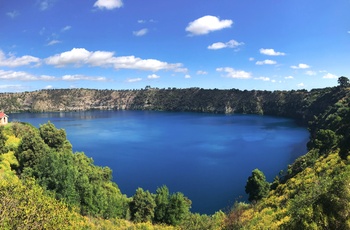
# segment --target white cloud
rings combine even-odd
[[[262,61],[258,61],[257,60],[256,65],[273,65],[277,63],[276,61],[267,59],[267,60]]]
[[[148,23],[155,23],[156,21],[152,19],[148,20],[145,20],[141,19],[137,21],[139,24]]]
[[[291,66],[292,69],[305,69],[310,68],[310,66],[306,64],[301,63],[296,66]]]
[[[11,12],[7,12],[6,15],[11,18],[13,19],[14,18],[18,16],[19,16],[19,12],[15,10]]]
[[[186,74],[185,77],[186,79],[190,79],[192,77],[188,74]]]
[[[216,71],[221,72],[225,72],[226,74],[225,76],[230,78],[241,79],[247,79],[252,78],[252,77],[251,73],[243,71],[244,70],[236,70],[230,67],[219,67],[221,68],[217,68]]]
[[[87,60],[86,59],[86,63],[91,65],[94,66],[104,66],[109,64],[112,62],[114,53],[113,52],[103,51],[97,51],[93,52],[90,52],[90,54]]]
[[[207,75],[208,73],[208,72],[201,70],[199,70],[195,73],[198,75]]]
[[[179,69],[179,71],[183,71],[181,67],[183,65],[179,63],[173,64],[171,64],[154,59],[144,59],[138,58],[134,56],[123,56],[121,57],[116,57],[112,60],[115,69],[135,69],[149,71],[169,70],[173,70],[175,71]]]
[[[244,43],[242,42],[238,42],[234,40],[231,40],[225,43],[221,42],[214,43],[206,48],[209,48],[207,49],[215,50],[225,48],[235,48],[239,46],[244,45]]]
[[[80,66],[86,64],[93,66],[108,67],[113,67],[116,69],[134,69],[148,71],[171,70],[177,72],[186,72],[187,68],[183,68],[181,63],[170,63],[164,62],[154,59],[143,59],[133,56],[125,56],[115,57],[113,52],[103,51],[89,51],[83,48],[74,48],[70,51],[65,52],[46,58],[45,60],[46,64],[51,65],[58,67],[63,67],[69,65]]]
[[[8,80],[27,81],[36,81],[40,80],[45,81],[50,81],[55,80],[55,77],[46,75],[37,76],[30,74],[26,72],[20,71],[8,71],[0,70],[0,80]]]
[[[325,79],[336,79],[339,77],[335,75],[330,73],[328,73],[322,77]]]
[[[306,86],[303,84],[305,83],[300,83],[296,85],[298,86],[297,87],[301,88]]]
[[[128,79],[125,81],[129,83],[138,82],[142,80],[142,78],[141,78],[130,78],[132,79]]]
[[[317,75],[317,72],[309,70],[310,71],[306,71],[305,74],[311,76]]]
[[[63,77],[62,75],[62,80],[67,81],[76,81],[80,80],[93,81],[104,81],[108,80],[104,77],[93,77],[82,75],[64,75]]]
[[[294,77],[292,76],[289,76],[285,77],[285,79],[294,79]]]
[[[38,2],[40,10],[42,10],[43,11],[48,9],[48,8],[52,7],[53,3],[54,5],[55,0],[39,0]]]
[[[64,32],[69,30],[73,27],[69,26],[65,26],[65,27],[61,29],[61,32]]]
[[[47,85],[47,86],[43,88],[47,89],[53,89],[53,86],[51,85]]]
[[[265,49],[261,48],[260,51],[261,54],[272,56],[283,56],[286,54],[282,52],[277,52],[273,49]]]
[[[151,74],[153,75],[148,75],[148,77],[146,78],[151,79],[156,79],[160,78],[160,76],[155,74]]]
[[[147,34],[148,33],[148,29],[146,28],[144,28],[138,31],[133,31],[133,35],[138,36],[143,36]]]
[[[33,64],[40,64],[40,60],[39,58],[27,55],[20,57],[16,57],[12,54],[9,54],[8,57],[4,53],[4,52],[0,50],[0,66],[13,67],[23,66]]]
[[[46,58],[46,64],[53,65],[58,67],[62,67],[71,64],[80,65],[88,62],[89,57],[91,56],[93,52],[90,52],[83,48],[74,48],[70,51],[64,52],[60,54]]]
[[[57,40],[53,40],[51,41],[46,45],[49,46],[57,44],[62,42],[61,41]]]
[[[192,21],[194,22],[190,22],[186,28],[186,31],[190,33],[190,35],[201,35],[208,34],[208,33],[226,28],[230,28],[234,21],[230,20],[221,20],[217,17],[209,15],[207,15]]]
[[[122,0],[97,0],[94,5],[94,7],[98,7],[100,9],[104,9],[111,10],[117,8],[119,8],[123,6],[123,4]]]
[[[268,77],[261,77],[257,78],[253,78],[256,80],[268,81],[272,80]]]
[[[253,57],[251,57],[250,56],[249,61],[254,61],[256,59]]]

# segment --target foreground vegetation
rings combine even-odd
[[[185,91],[172,89],[164,90],[155,90],[149,89],[138,92],[133,99],[134,105],[147,105],[149,109],[154,109],[158,106],[171,109],[171,102],[185,105],[183,101],[189,104],[181,108],[196,111],[199,104],[217,103],[212,105],[213,112],[226,112],[244,105],[244,112],[263,114],[280,115],[294,117],[302,123],[307,123],[310,133],[310,140],[308,144],[308,153],[300,157],[283,172],[278,175],[272,183],[266,181],[264,174],[257,168],[247,180],[246,190],[250,203],[238,202],[226,213],[219,211],[212,216],[190,213],[191,201],[180,192],[171,193],[166,186],[159,187],[154,195],[138,187],[133,197],[126,197],[112,180],[112,171],[107,167],[94,166],[92,159],[80,152],[73,153],[71,145],[67,139],[65,131],[58,129],[51,123],[41,125],[39,129],[27,124],[16,122],[0,127],[0,229],[350,229],[350,112],[350,93],[348,78],[340,78],[338,87],[320,89],[311,91],[271,92],[244,91],[236,92],[215,90],[189,89]],[[189,99],[202,94],[203,101],[194,101],[190,105]],[[241,105],[237,98],[247,103]],[[228,98],[232,101],[223,103]],[[144,99],[147,103],[141,104]]]

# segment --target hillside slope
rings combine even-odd
[[[310,91],[303,90],[295,91],[243,91],[235,89],[227,90],[191,88],[185,89],[157,89],[149,88],[142,90],[104,90],[82,89],[63,89],[43,90],[31,92],[15,93],[0,93],[0,109],[8,113],[15,112],[50,112],[55,111],[100,110],[145,110],[178,111],[207,112],[216,113],[229,113],[258,114],[282,116],[294,118],[300,121],[307,122],[326,108],[343,97],[348,92],[338,87],[318,89]]]

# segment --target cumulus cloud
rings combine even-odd
[[[143,36],[147,34],[148,33],[148,29],[147,28],[143,28],[143,29],[137,31],[133,31],[133,35],[138,36]]]
[[[273,65],[277,63],[276,61],[267,59],[267,60],[262,61],[258,61],[257,60],[256,65]]]
[[[254,61],[256,59],[253,57],[251,57],[250,56],[249,61]]]
[[[322,77],[325,79],[336,79],[339,77],[335,75],[330,73],[328,73]]]
[[[81,80],[90,81],[104,81],[108,80],[104,77],[94,77],[82,75],[64,75],[63,77],[62,75],[62,80],[67,81],[77,81]]]
[[[304,83],[300,83],[296,85],[298,86],[297,87],[301,88],[305,87],[305,84]]]
[[[301,63],[296,66],[291,66],[292,69],[306,69],[310,68],[310,66],[306,64]]]
[[[217,72],[223,72],[227,74],[225,76],[229,78],[242,79],[247,79],[252,78],[252,77],[251,73],[243,71],[244,70],[236,70],[230,67],[221,67],[216,69]]]
[[[40,80],[45,81],[50,81],[55,80],[55,77],[46,75],[36,76],[26,72],[20,71],[8,71],[0,70],[0,79],[3,80],[8,80],[27,81],[36,81]]]
[[[150,79],[156,79],[160,78],[160,76],[155,74],[151,74],[150,76],[149,74],[147,78]]]
[[[230,28],[234,21],[230,20],[221,20],[217,17],[209,15],[207,15],[190,22],[186,28],[186,31],[190,33],[190,35],[202,35],[207,34],[214,31],[221,30],[225,28]]]
[[[272,80],[268,77],[260,77],[256,78],[253,79],[257,80],[268,81]]]
[[[199,70],[195,73],[198,75],[207,75],[208,73],[208,72],[201,70]]]
[[[226,48],[236,48],[242,45],[244,45],[244,43],[242,42],[238,42],[234,40],[231,40],[225,43],[221,42],[214,43],[206,48],[213,50],[214,50]]]
[[[306,71],[305,74],[311,76],[317,75],[317,72],[309,70],[310,71]]]
[[[27,55],[21,57],[17,57],[12,54],[7,55],[6,56],[4,52],[0,50],[0,66],[13,67],[24,66],[34,64],[40,64],[40,60],[39,58]]]
[[[100,9],[104,9],[111,10],[117,8],[119,8],[123,6],[123,4],[122,0],[97,0],[94,5],[94,7],[98,7]]]
[[[169,70],[173,70],[176,71],[180,67],[179,71],[183,71],[181,67],[183,65],[179,63],[173,64],[171,64],[154,59],[144,59],[138,58],[134,56],[123,56],[121,57],[116,57],[112,60],[115,69],[133,69],[149,71]]]
[[[58,67],[63,67],[69,65],[80,66],[86,64],[92,66],[108,67],[112,67],[116,69],[132,69],[148,71],[171,70],[177,72],[184,72],[188,70],[182,67],[182,63],[170,63],[164,62],[154,59],[143,59],[133,56],[123,56],[115,57],[113,52],[103,51],[89,51],[83,48],[73,48],[72,50],[68,51],[49,57],[45,59],[46,64],[51,65]]]
[[[142,81],[142,78],[130,78],[132,79],[127,79],[126,82],[131,83]]]
[[[54,4],[55,0],[39,0],[38,2],[40,10],[44,11],[50,8]]]
[[[17,17],[18,15],[19,17],[19,12],[15,10],[14,11],[8,12],[5,14],[9,17],[12,18],[12,19]]]
[[[187,73],[184,77],[184,78],[189,79],[192,77],[188,74]]]
[[[261,54],[272,56],[283,56],[286,54],[282,52],[277,52],[273,49],[267,49],[261,48],[260,51]]]
[[[294,77],[292,76],[289,76],[285,77],[285,79],[294,79]]]
[[[50,57],[45,60],[47,65],[53,65],[57,67],[62,67],[70,64],[79,65],[89,62],[89,57],[94,54],[92,53],[94,52],[90,52],[83,48],[74,48],[70,51],[65,52]]]

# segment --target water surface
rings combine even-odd
[[[92,157],[97,165],[110,167],[113,171],[113,179],[118,185],[123,193],[132,196],[137,188],[141,187],[155,193],[156,189],[164,184],[168,186],[171,192],[180,191],[192,200],[192,212],[211,214],[220,209],[228,209],[236,199],[243,200],[247,198],[244,188],[247,179],[253,169],[258,168],[264,172],[270,183],[278,173],[299,156],[306,153],[306,144],[309,135],[306,128],[297,126],[293,120],[268,116],[246,115],[224,115],[193,113],[181,113],[138,111],[89,111],[83,112],[20,114],[10,114],[10,121],[16,120],[28,122],[38,127],[48,121],[54,123],[57,128],[64,128],[71,143],[74,151],[83,151],[87,156]]]

